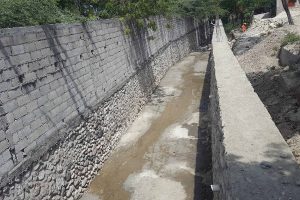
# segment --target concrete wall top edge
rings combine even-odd
[[[215,80],[216,81],[223,137],[222,143],[224,146],[225,151],[223,156],[227,167],[223,169],[218,169],[229,175],[227,176],[230,185],[222,185],[231,194],[233,199],[259,199],[288,198],[297,199],[300,194],[300,190],[297,185],[300,175],[299,167],[294,158],[293,154],[284,140],[264,105],[261,101],[251,85],[229,46],[225,32],[221,20],[215,28],[212,44],[213,48]],[[213,184],[221,184],[225,182],[219,176],[219,183]],[[222,199],[229,199],[225,197]]]

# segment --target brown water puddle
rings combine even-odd
[[[182,91],[180,96],[172,98],[166,105],[164,110],[157,119],[152,122],[151,126],[145,134],[133,145],[129,148],[119,150],[112,154],[111,158],[105,163],[99,175],[95,178],[90,186],[90,190],[89,192],[98,196],[103,200],[125,200],[130,199],[130,193],[124,190],[123,185],[129,175],[137,171],[141,170],[146,161],[144,157],[148,150],[160,137],[166,128],[173,124],[178,122],[183,116],[187,114],[190,105],[196,102],[199,105],[201,93],[201,88],[203,87],[204,75],[195,75],[194,67],[192,66],[197,62],[204,59],[202,54],[192,54],[195,56],[194,63],[183,64],[184,72],[182,79],[183,81],[182,85],[177,86],[174,84],[176,88]],[[207,54],[205,57],[207,61]]]

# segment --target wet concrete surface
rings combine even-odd
[[[209,138],[207,128],[207,119],[206,112],[200,111],[200,102],[206,104],[201,98],[205,93],[203,89],[209,54],[208,52],[202,53],[197,52],[189,55],[180,62],[172,67],[161,82],[148,104],[143,110],[140,115],[131,126],[126,134],[122,137],[118,146],[90,186],[89,191],[82,198],[82,200],[161,200],[173,199],[171,200],[211,199],[211,195],[206,188],[211,183],[210,163],[210,149]]]

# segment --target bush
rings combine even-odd
[[[239,24],[226,23],[228,24],[224,24],[224,28],[226,33],[228,34],[233,30],[240,28]]]
[[[23,26],[35,25],[48,24],[71,21],[75,20],[77,18],[74,15],[63,11],[57,6],[57,0],[1,0],[0,13],[0,28]]]
[[[282,46],[286,46],[285,45],[294,43],[298,41],[300,41],[300,35],[299,35],[295,33],[288,33],[284,38],[282,42]]]

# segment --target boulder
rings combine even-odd
[[[296,42],[292,44],[288,44],[282,47],[280,51],[279,58],[280,64],[283,66],[289,66],[298,65],[300,62],[300,42]]]

